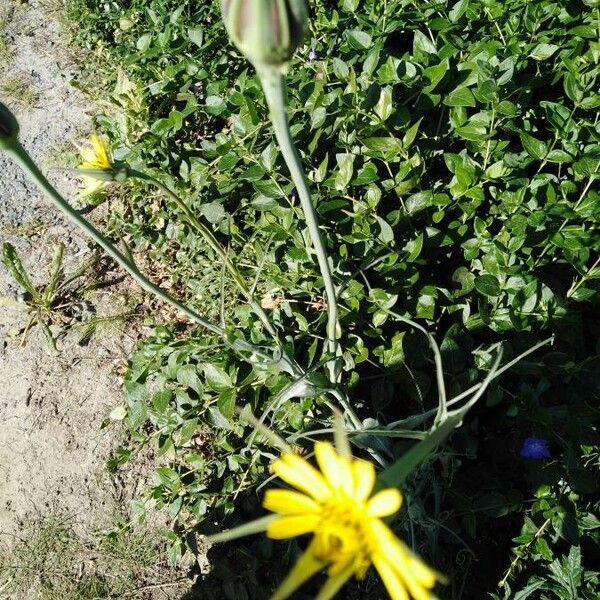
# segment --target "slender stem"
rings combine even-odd
[[[448,413],[448,404],[444,378],[443,363],[440,349],[434,337],[422,326],[418,323],[393,311],[387,311],[396,319],[405,323],[417,329],[426,335],[434,355],[434,359],[436,370],[436,376],[438,391],[439,402],[436,416],[434,426],[439,424],[446,420]]]
[[[572,285],[568,291],[566,295],[567,298],[571,298],[581,285],[586,282],[589,278],[593,276],[593,272],[600,263],[600,256],[594,263],[582,277],[578,282],[574,280]]]
[[[554,335],[535,345],[522,353],[501,367],[496,369],[489,381],[496,379],[505,372],[509,370],[523,359],[536,351],[540,348],[548,344],[552,345],[554,341]],[[447,407],[453,406],[472,394],[479,391],[486,382],[485,380],[472,386],[446,402]],[[437,409],[433,409],[416,416],[426,419],[437,414]],[[388,428],[392,429],[401,421],[389,423]]]
[[[327,349],[335,356],[339,356],[338,334],[338,312],[335,289],[324,243],[321,234],[315,209],[312,203],[306,178],[299,155],[292,138],[289,125],[285,92],[285,81],[282,73],[278,68],[265,66],[261,66],[257,71],[262,84],[269,109],[274,132],[298,193],[325,287],[328,312],[327,337]],[[329,363],[330,377],[333,382],[338,382],[339,376],[334,363]]]
[[[226,331],[222,328],[206,320],[200,315],[171,296],[144,276],[133,262],[123,254],[105,237],[75,210],[69,204],[48,181],[24,148],[19,143],[5,150],[24,171],[44,194],[52,201],[54,205],[65,213],[67,217],[87,234],[91,239],[105,250],[122,268],[126,270],[143,289],[169,304],[209,331],[221,337],[227,345],[238,351],[249,352],[273,362],[273,358],[259,347],[242,340],[231,340]]]
[[[212,233],[196,216],[183,200],[176,195],[173,191],[156,179],[142,172],[134,171],[130,171],[130,175],[151,184],[159,189],[172,200],[185,215],[192,226],[201,234],[208,245],[223,262],[224,266],[230,274],[244,297],[261,321],[271,336],[279,343],[278,335],[267,315],[262,308],[256,301],[249,290],[244,279],[236,267],[230,260],[226,252]]]

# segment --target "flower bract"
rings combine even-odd
[[[371,564],[375,566],[393,600],[426,600],[434,598],[431,590],[443,577],[428,567],[400,540],[381,519],[398,511],[402,502],[402,494],[395,488],[385,489],[372,495],[376,480],[375,467],[369,462],[341,456],[329,442],[317,442],[314,449],[319,470],[297,454],[287,453],[273,463],[272,469],[280,478],[296,490],[273,489],[266,491],[263,506],[279,515],[267,527],[268,538],[285,539],[312,532],[314,536],[307,549],[270,600],[284,600],[309,578],[321,569],[327,568],[328,579],[316,600],[326,600],[333,597],[352,575],[362,580]]]
[[[222,15],[229,37],[244,55],[256,66],[264,64],[278,66],[285,65],[290,59],[304,37],[307,25],[307,11],[305,0],[221,0]]]

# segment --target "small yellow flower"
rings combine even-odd
[[[327,567],[329,578],[315,600],[327,600],[333,597],[353,574],[362,580],[371,564],[376,567],[392,600],[429,600],[434,598],[432,588],[445,578],[424,564],[405,544],[398,539],[381,519],[398,511],[403,500],[398,489],[385,489],[371,496],[376,480],[375,468],[370,462],[342,457],[329,442],[316,442],[315,453],[320,471],[299,456],[288,452],[272,464],[272,469],[281,479],[299,491],[272,489],[266,492],[263,507],[280,515],[267,526],[267,536],[276,539],[290,538],[307,533],[314,533],[314,537],[307,549],[270,600],[284,600],[316,572]]]
[[[82,192],[82,196],[88,196],[104,188],[110,181],[114,180],[114,171],[113,164],[110,158],[107,144],[104,139],[97,135],[93,134],[90,138],[90,146],[83,147],[80,151],[83,160],[79,166],[80,170],[85,172],[80,175],[85,186]]]

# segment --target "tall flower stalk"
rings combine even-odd
[[[338,341],[339,326],[336,293],[326,249],[300,157],[290,132],[284,75],[289,61],[303,38],[308,22],[305,0],[221,0],[222,13],[227,31],[232,41],[255,67],[263,88],[269,110],[269,114],[275,135],[297,191],[324,284],[328,315],[326,336],[327,351],[333,358],[326,363],[330,379],[334,384],[339,382],[340,372],[336,358],[340,353]]]
[[[306,177],[300,157],[291,135],[288,118],[285,83],[284,75],[278,67],[267,65],[260,65],[257,70],[263,88],[270,113],[270,117],[275,135],[297,191],[315,252],[325,288],[328,315],[327,330],[327,349],[335,357],[339,354],[338,335],[339,324],[338,317],[337,296],[325,245],[322,237],[316,212],[311,197]],[[329,369],[332,381],[337,382],[339,374],[334,361],[329,361]]]

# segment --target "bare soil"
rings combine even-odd
[[[51,351],[38,324],[27,328],[32,315],[26,304],[18,301],[21,290],[8,271],[0,264],[0,536],[14,534],[24,520],[58,512],[65,514],[83,528],[102,520],[101,516],[114,509],[115,486],[103,469],[104,463],[116,443],[117,429],[99,427],[112,408],[121,401],[115,366],[126,358],[132,340],[111,326],[93,335],[89,343],[80,346],[81,331],[74,319],[64,315],[59,325],[53,325],[54,333],[60,335],[58,354]],[[48,174],[49,179],[66,195],[73,197],[77,184],[69,170],[52,168],[65,152],[73,152],[83,143],[91,128],[90,110],[84,97],[69,84],[76,69],[61,43],[58,24],[38,1],[20,4],[14,0],[0,0],[0,19],[5,25],[4,36],[10,50],[9,58],[0,66],[0,97],[19,117],[22,143]],[[0,153],[0,241],[14,244],[33,283],[42,287],[48,280],[53,246],[60,241],[66,245],[64,270],[67,274],[92,253],[86,241],[29,183],[20,169]],[[119,292],[109,287],[84,299],[94,313],[118,310]],[[14,81],[22,82],[23,93],[14,93]]]

